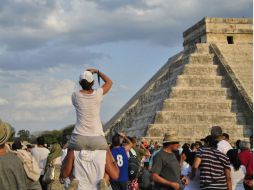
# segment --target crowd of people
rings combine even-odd
[[[180,146],[180,142],[175,131],[170,131],[165,134],[162,142],[126,136],[123,132],[116,132],[108,143],[105,139],[100,118],[100,108],[103,97],[110,89],[112,85],[111,79],[96,69],[89,69],[80,75],[79,82],[82,89],[72,94],[72,102],[76,111],[77,121],[72,135],[60,143],[55,143],[46,148],[44,138],[38,136],[37,143],[34,147],[24,147],[20,141],[16,141],[10,146],[6,144],[11,135],[11,127],[0,120],[0,190],[7,190],[127,190],[213,190],[245,190],[253,189],[253,166],[252,135],[249,142],[239,140],[234,144],[230,144],[229,135],[223,132],[220,126],[213,126],[209,135],[191,144],[185,143]],[[96,90],[92,88],[94,84],[94,74],[103,80],[104,84]]]
[[[233,146],[229,142],[229,135],[223,134],[220,127],[213,127],[210,135],[203,139],[191,144],[185,142],[181,147],[176,134],[172,133],[165,134],[161,144],[154,140],[149,141],[126,136],[122,133],[116,133],[112,138],[106,153],[105,157],[101,157],[100,153],[79,151],[67,151],[67,142],[57,143],[51,145],[49,149],[45,146],[44,137],[37,138],[37,145],[30,147],[25,146],[19,141],[15,141],[10,147],[4,143],[7,141],[10,129],[2,123],[0,130],[0,167],[1,171],[0,176],[0,185],[1,189],[6,190],[18,189],[23,190],[56,190],[77,189],[81,190],[90,189],[135,190],[180,190],[219,189],[248,190],[253,188],[253,166],[252,135],[249,141],[237,141]],[[49,182],[44,181],[44,176],[49,165],[54,165],[54,178]],[[30,170],[25,169],[25,160],[17,154],[20,153],[29,155],[27,161],[33,162],[39,166],[35,167],[30,163]],[[103,170],[100,169],[101,163],[105,164]],[[66,160],[66,154],[73,154]],[[31,178],[31,173],[36,177]],[[68,166],[71,161],[71,167]]]

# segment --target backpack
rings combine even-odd
[[[39,166],[34,157],[25,150],[18,150],[14,152],[20,159],[22,161],[25,172],[26,173],[28,178],[34,181],[38,181],[40,176],[40,170]]]
[[[140,175],[138,179],[139,187],[142,189],[147,189],[145,190],[150,189],[151,189],[152,183],[151,176],[150,172],[146,169],[143,168]]]
[[[128,176],[130,181],[131,181],[139,177],[140,176],[141,168],[141,164],[139,160],[137,158],[131,151],[130,149],[129,154],[130,156],[128,160]]]

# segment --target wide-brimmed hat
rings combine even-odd
[[[162,144],[163,142],[163,144],[166,143],[179,143],[179,139],[177,137],[176,133],[165,133],[164,136]]]
[[[6,123],[1,120],[0,121],[0,145],[1,145],[8,141],[11,135],[11,127]]]

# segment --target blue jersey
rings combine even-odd
[[[111,181],[124,182],[128,181],[128,157],[124,147],[121,146],[117,148],[112,148],[111,151],[114,158],[118,166],[120,171],[119,176],[120,177],[116,180],[113,180]]]

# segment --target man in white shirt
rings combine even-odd
[[[45,168],[47,160],[48,154],[51,152],[46,148],[44,146],[44,136],[43,138],[42,136],[37,138],[37,147],[36,147],[31,150],[31,154],[32,154],[39,165],[40,171],[41,171],[41,175],[39,180],[41,184],[42,188],[42,190],[46,190],[47,188],[47,184],[43,183],[42,180],[45,170]]]
[[[232,149],[232,147],[228,141],[224,140],[224,138],[221,127],[219,126],[213,126],[211,129],[211,135],[215,137],[216,137],[217,141],[218,139],[217,149],[221,152],[226,155],[228,151],[228,150]]]

